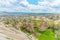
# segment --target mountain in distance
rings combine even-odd
[[[38,15],[45,15],[45,14],[57,14],[58,13],[6,12],[4,11],[4,12],[0,12],[0,15],[27,15],[28,14],[28,15],[35,15],[38,14]],[[59,13],[58,14],[59,14]]]

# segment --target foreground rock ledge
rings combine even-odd
[[[15,40],[30,40],[26,34],[19,30],[17,30],[13,28],[9,28],[5,27],[5,24],[4,26],[1,22],[0,25],[0,33],[1,33],[7,36],[8,37],[13,38]]]

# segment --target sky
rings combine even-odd
[[[0,13],[1,11],[8,12],[30,12],[35,13],[33,12],[38,13],[60,13],[60,0],[0,0]]]

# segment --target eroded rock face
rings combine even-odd
[[[42,31],[46,31],[46,30],[48,27],[43,26],[42,28],[41,26],[39,30]]]
[[[40,28],[39,29],[40,31],[44,31],[49,27],[47,23],[48,22],[42,22],[42,24]]]
[[[15,28],[9,27],[10,28],[6,27],[4,26],[6,25],[0,24],[0,33],[2,33],[8,37],[13,38],[15,40],[30,40],[28,36],[29,35],[27,35],[20,30],[16,30]]]

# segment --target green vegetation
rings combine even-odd
[[[51,30],[47,30],[43,32],[42,31],[41,35],[37,36],[38,40],[46,40],[44,39],[49,40],[55,40],[54,34]]]
[[[6,38],[6,40],[14,40],[11,38]]]
[[[32,20],[31,23],[32,26],[34,26],[34,24],[38,26],[37,27],[41,26],[41,21],[39,20]]]

